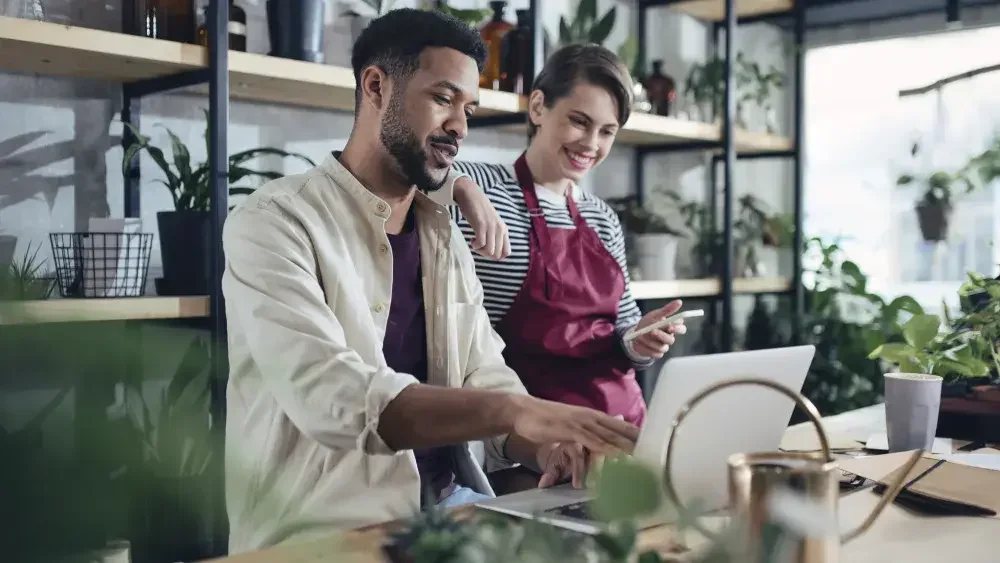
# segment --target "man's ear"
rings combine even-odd
[[[539,125],[546,109],[544,94],[541,90],[533,90],[529,98],[528,107],[529,118],[535,126]]]
[[[375,65],[370,65],[363,70],[360,77],[361,85],[362,103],[370,104],[377,110],[381,110],[388,100],[390,95],[391,87],[388,75],[380,68]]]

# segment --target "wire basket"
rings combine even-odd
[[[102,232],[78,232],[74,233],[50,233],[50,240],[60,294],[64,297],[87,298],[123,297],[138,297],[144,295],[150,258],[153,235],[148,233]]]

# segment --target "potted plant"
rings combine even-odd
[[[683,231],[674,227],[661,215],[650,211],[640,204],[636,195],[609,200],[608,203],[617,214],[620,222],[630,241],[642,279],[653,280],[671,280],[676,278],[675,267],[679,238],[686,236]]]
[[[466,9],[461,9],[450,6],[446,0],[434,0],[430,9],[439,11],[452,16],[461,21],[474,28],[475,28],[493,13],[488,9],[478,9],[474,8]]]
[[[125,150],[123,161],[123,175],[129,163],[140,151],[145,150],[162,171],[165,178],[158,181],[166,187],[172,198],[174,210],[157,212],[160,250],[164,273],[162,283],[158,283],[157,292],[162,295],[203,295],[210,292],[209,265],[212,240],[209,215],[211,191],[209,163],[206,161],[192,167],[190,151],[173,132],[165,128],[170,138],[173,157],[172,164],[168,162],[163,149],[150,144],[150,137],[143,135],[130,124],[126,123],[137,140]],[[274,148],[256,148],[230,155],[228,162],[228,179],[231,186],[247,178],[258,178],[265,181],[280,178],[283,174],[276,171],[260,171],[248,167],[247,163],[255,158],[268,155],[297,158],[312,166],[316,166],[312,160],[303,155]],[[231,187],[228,194],[235,195],[252,193],[253,187]],[[207,127],[203,137],[208,141]]]
[[[38,252],[42,246],[40,242],[32,251],[31,244],[20,259],[14,260],[7,264],[0,263],[0,301],[40,300],[49,298],[56,282],[55,276],[43,275],[42,268],[45,262],[44,260],[38,260]]]
[[[395,0],[355,0],[350,7],[342,14],[351,18],[351,28],[350,26],[352,45],[357,39],[363,30],[370,24],[372,20],[388,13],[393,7]]]
[[[955,338],[967,342],[975,357],[979,358],[990,367],[985,377],[956,379],[950,387],[945,383],[944,396],[966,397],[970,395],[987,400],[996,400],[996,381],[1000,374],[1000,277],[991,279],[975,273],[969,273],[968,278],[959,289],[960,310],[957,316],[953,316],[945,306],[944,313],[946,325],[950,326]]]
[[[925,189],[915,208],[922,237],[927,242],[941,242],[948,238],[951,215],[953,211],[956,191],[961,190],[966,194],[988,185],[1000,176],[1000,136],[997,136],[983,152],[974,156],[965,164],[954,171],[938,170],[924,177],[913,174],[901,174],[896,181],[897,186],[922,185]],[[910,154],[915,157],[919,151],[919,144],[914,144]]]
[[[904,342],[885,343],[872,350],[869,357],[881,359],[899,367],[899,373],[886,373],[886,420],[890,451],[901,451],[918,448],[930,448],[937,429],[944,377],[986,377],[992,366],[981,359],[974,344],[982,338],[977,332],[941,331],[941,322],[937,315],[923,314],[913,316],[903,327]]]
[[[794,229],[794,220],[790,214],[773,214],[768,211],[765,202],[750,194],[739,197],[737,217],[734,222],[735,245],[740,249],[740,262],[744,268],[739,273],[746,277],[762,275],[764,270],[759,254],[759,248],[778,249],[792,245]]]
[[[210,417],[210,359],[207,342],[197,337],[189,346],[175,374],[160,395],[158,411],[152,410],[143,395],[141,381],[126,380],[124,404],[128,429],[140,445],[138,458],[133,460],[130,470],[134,491],[133,499],[132,534],[138,555],[165,561],[187,561],[203,558],[211,554],[211,523],[216,498],[209,468],[216,461]]]
[[[12,264],[17,242],[17,237],[12,235],[0,234],[0,268]]]

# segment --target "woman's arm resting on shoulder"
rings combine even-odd
[[[457,221],[461,215],[468,222],[476,236],[470,243],[470,248],[475,252],[485,257],[500,260],[510,255],[510,244],[506,225],[502,220],[488,196],[487,190],[477,184],[469,172],[476,172],[480,178],[489,178],[488,165],[476,163],[457,162],[451,169],[441,188],[428,194],[430,198],[440,204],[450,208],[453,220]]]

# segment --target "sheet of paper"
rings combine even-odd
[[[1000,471],[1000,455],[989,453],[979,453],[973,452],[971,453],[958,453],[935,455],[933,457],[945,460],[949,462],[997,471]]]
[[[781,450],[790,452],[794,451],[803,452],[819,451],[821,449],[818,435],[812,426],[806,427],[795,427],[787,429],[782,439],[780,446]],[[849,451],[862,449],[862,442],[853,438],[849,435],[837,432],[827,432],[827,437],[830,449],[834,451]]]
[[[938,454],[949,454],[968,443],[967,441],[954,440],[950,438],[935,438],[932,446],[931,453]],[[877,451],[888,451],[888,441],[886,433],[876,433],[871,436],[865,445],[866,449]]]

